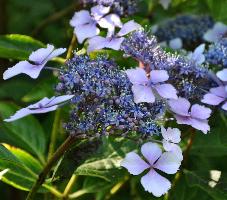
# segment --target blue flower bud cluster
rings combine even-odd
[[[181,15],[174,18],[176,19],[171,19],[164,22],[159,25],[157,31],[154,33],[157,37],[159,42],[165,41],[169,41],[176,38],[180,38],[182,39],[184,48],[189,49],[193,49],[197,46],[203,42],[203,36],[205,32],[209,29],[213,27],[214,23],[213,19],[209,16],[205,16],[185,15]]]
[[[146,71],[149,72],[150,70],[159,69],[166,70],[169,75],[169,81],[178,91],[178,96],[184,97],[188,99],[195,100],[201,98],[205,91],[209,88],[212,81],[210,78],[208,71],[208,67],[205,65],[200,65],[196,64],[193,60],[189,60],[183,56],[167,53],[159,46],[155,37],[149,33],[142,31],[138,31],[132,33],[128,38],[123,41],[121,48],[124,52],[126,56],[130,56],[143,64]]]
[[[139,131],[143,136],[147,134],[147,136],[159,133],[160,129],[156,123],[156,119],[161,117],[164,115],[166,106],[164,101],[159,100],[152,104],[144,103],[136,104],[133,98],[133,94],[131,89],[132,85],[125,72],[120,70],[113,60],[109,60],[103,56],[93,60],[86,56],[76,56],[67,62],[67,67],[61,72],[59,84],[56,86],[56,90],[61,93],[72,94],[76,96],[72,99],[73,108],[69,122],[66,124],[65,128],[69,131],[73,131],[77,130],[81,133],[88,133],[95,137],[118,133],[123,135],[133,131]]]
[[[227,38],[222,38],[214,44],[211,44],[209,47],[208,51],[205,53],[206,61],[207,62],[210,64],[214,65],[218,65],[222,67],[227,67]]]
[[[139,4],[140,0],[82,0],[84,5],[88,5],[92,4],[93,5],[97,5],[110,6],[112,10],[112,12],[119,15],[120,16],[127,16],[132,15],[138,11]]]

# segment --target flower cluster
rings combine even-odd
[[[75,108],[72,110],[70,122],[66,125],[66,129],[70,131],[76,131],[89,133],[92,136],[107,135],[114,132],[121,132],[121,134],[126,134],[130,131],[140,130],[141,133],[146,135],[159,134],[159,128],[155,122],[157,116],[163,115],[165,110],[165,103],[160,100],[152,104],[144,103],[140,104],[136,104],[133,99],[133,94],[131,90],[132,85],[129,80],[125,72],[121,71],[113,61],[103,57],[92,60],[87,56],[75,56],[73,59],[67,62],[67,68],[63,70],[60,76],[60,82],[56,88],[57,91],[65,94],[71,94],[75,96],[72,100]]]
[[[206,58],[206,60],[209,64],[223,66],[223,67],[227,67],[227,38],[224,38],[219,40],[215,43],[210,45],[208,50],[205,54]]]
[[[138,8],[140,0],[82,0],[82,1],[84,5],[85,6],[93,4],[93,5],[97,5],[110,6],[113,13],[114,13],[120,16],[127,16],[132,15],[138,11]]]
[[[146,71],[150,72],[152,70],[167,70],[169,77],[169,81],[177,90],[179,96],[194,100],[200,99],[204,93],[204,90],[206,90],[210,87],[213,82],[210,77],[208,69],[206,65],[201,64],[204,60],[201,50],[201,47],[203,52],[204,46],[200,47],[192,54],[187,57],[177,56],[166,52],[159,46],[155,37],[144,31],[136,31],[131,34],[128,38],[123,41],[121,48],[124,52],[126,56],[131,56],[142,64],[146,70]]]
[[[203,42],[203,36],[206,31],[213,26],[214,22],[210,16],[203,16],[185,15],[181,15],[179,16],[178,16],[174,19],[169,20],[162,23],[157,27],[154,33],[157,37],[159,42],[164,42],[162,41],[169,42],[177,38],[181,40],[182,40],[183,46],[183,47],[187,49],[191,49]],[[181,45],[180,48],[182,47]]]

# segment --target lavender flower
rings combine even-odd
[[[138,68],[136,69],[132,69],[126,70],[126,72],[130,80],[133,84],[132,89],[134,95],[134,99],[135,103],[139,103],[144,102],[152,103],[156,101],[155,100],[154,91],[156,91],[161,97],[169,99],[177,99],[176,90],[171,84],[166,84],[162,82],[169,80],[168,79],[169,77],[167,71],[163,70],[152,70],[150,73],[150,78],[147,77],[145,70],[141,69],[142,68]]]
[[[34,104],[27,106],[29,107],[23,108],[19,110],[12,116],[8,119],[6,119],[3,121],[10,122],[11,122],[19,119],[31,114],[37,114],[50,112],[56,110],[59,106],[58,104],[69,100],[72,99],[73,95],[62,95],[64,96],[52,97],[50,99],[46,97]]]
[[[218,72],[217,71],[217,76],[220,80],[224,82],[227,81],[227,69],[224,69],[222,70]]]
[[[67,50],[64,48],[54,49],[54,46],[49,44],[48,43],[47,48],[41,48],[31,53],[30,57],[29,55],[29,61],[31,62],[26,61],[22,61],[18,63],[14,66],[10,68],[7,69],[3,74],[3,79],[5,80],[22,73],[26,74],[32,78],[35,79],[38,77],[41,71],[45,66],[48,61],[64,53]]]
[[[163,154],[161,149],[158,145],[154,143],[149,142],[144,144],[143,144],[141,148],[142,155],[145,157],[146,161],[145,161],[137,154],[135,152],[131,152],[127,154],[123,161],[121,162],[121,166],[125,167],[129,172],[130,173],[134,175],[138,175],[142,173],[144,170],[149,169],[149,172],[141,178],[141,183],[146,191],[147,191],[153,194],[154,196],[159,197],[166,193],[170,189],[171,185],[170,181],[159,174],[157,173],[155,169],[157,169],[168,174],[172,174],[176,173],[180,166],[180,162],[179,161],[172,152],[164,152]]]
[[[169,100],[169,102],[170,110],[173,112],[178,124],[185,124],[190,125],[195,128],[202,131],[202,132],[206,134],[210,129],[210,127],[208,124],[208,120],[206,120],[210,117],[211,111],[210,109],[203,106],[197,104],[191,105],[189,101],[188,100],[183,98],[180,98],[176,100]],[[190,112],[189,111],[190,108]]]

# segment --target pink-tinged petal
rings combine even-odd
[[[92,21],[92,19],[90,15],[89,11],[85,10],[80,10],[82,11],[76,12],[75,13],[73,17],[70,21],[70,25],[73,27],[75,27],[89,23],[93,22]]]
[[[49,101],[46,105],[46,106],[50,107],[48,106],[52,106],[62,103],[71,99],[75,96],[73,95],[61,95],[63,96],[52,97],[50,101],[49,99]]]
[[[146,86],[140,85],[133,85],[132,87],[132,91],[134,95],[134,102],[137,103],[147,102],[148,103],[154,103],[155,101],[155,97],[153,93],[151,88]]]
[[[140,29],[141,27],[140,25],[133,20],[129,21],[124,24],[123,25],[121,29],[118,33],[117,35],[121,37],[128,34],[129,33]]]
[[[141,152],[142,154],[150,164],[150,165],[154,165],[152,164],[161,156],[162,152],[161,148],[155,143],[150,142],[146,142],[148,143],[143,144],[141,148]]]
[[[227,102],[226,102],[222,105],[222,109],[226,111],[227,111]]]
[[[113,27],[122,27],[122,24],[119,16],[115,14],[110,14],[106,16],[98,21],[98,23],[102,28],[111,29],[112,31]]]
[[[57,48],[59,49],[55,49],[47,58],[46,61],[48,61],[66,52],[66,48]]]
[[[174,116],[178,124],[184,124],[191,125],[191,118],[187,116],[175,115]]]
[[[217,22],[212,29],[210,29],[205,33],[203,37],[206,41],[210,42],[214,42],[218,41],[221,36],[227,31],[227,26],[224,24],[220,22]]]
[[[6,122],[11,122],[19,119],[31,114],[33,112],[27,108],[23,108],[19,110],[13,115],[9,117],[11,118],[5,119],[3,120]]]
[[[166,81],[169,79],[169,76],[166,70],[152,70],[150,73],[150,79],[152,83],[158,83]]]
[[[148,82],[149,81],[146,74],[145,70],[141,68],[137,68],[135,69],[129,69],[125,71],[128,77],[131,82],[131,83],[136,84],[146,85]]]
[[[158,169],[168,174],[175,174],[178,170],[180,166],[181,163],[179,161],[174,153],[170,152],[165,152],[165,154],[164,152],[155,164],[154,163],[154,168]]]
[[[141,178],[141,183],[145,190],[153,194],[154,196],[159,197],[163,195],[168,192],[168,191],[171,187],[171,184],[169,180],[158,174],[155,170],[151,169],[146,175]]]
[[[5,80],[22,73],[26,74],[32,78],[35,79],[39,76],[40,72],[44,66],[45,65],[33,65],[26,61],[22,61],[16,64],[16,65],[12,67],[7,69],[3,74],[3,79]]]
[[[207,134],[208,131],[210,131],[210,127],[208,123],[208,120],[201,120],[192,118],[190,124],[191,122],[191,126],[198,130],[202,131],[204,134]]]
[[[213,88],[212,89],[211,87],[210,92],[215,95],[220,97],[227,98],[227,92],[225,88],[225,86],[221,86]]]
[[[39,65],[43,64],[46,58],[53,52],[54,48],[54,46],[52,45],[47,44],[47,47],[45,48],[41,48],[31,53],[30,57],[29,55],[29,60],[34,62],[35,64]]]
[[[159,0],[159,2],[165,10],[167,10],[171,2],[171,0]]]
[[[91,8],[91,14],[97,22],[99,20],[106,14],[109,13],[110,9],[110,7],[102,6],[103,5],[98,5]]]
[[[183,160],[183,156],[181,148],[177,145],[173,143],[171,143],[169,142],[164,139],[163,142],[163,149],[164,147],[165,151],[172,152],[178,161],[181,162]]]
[[[186,116],[190,116],[188,112],[189,112],[190,104],[190,103],[187,99],[183,98],[179,97],[181,98],[179,98],[176,100],[173,99],[168,101],[168,103],[170,107],[171,110],[175,113],[179,115]]]
[[[176,89],[170,84],[161,84],[159,85],[155,85],[154,87],[157,91],[160,96],[164,98],[171,99],[176,99],[178,98]]]
[[[181,39],[182,38],[176,38],[171,40],[170,39],[169,44],[170,48],[175,49],[173,50],[181,49],[183,45],[183,43]]]
[[[106,41],[107,43],[107,39],[103,37],[99,36],[96,36],[88,40],[88,45],[89,43],[87,50],[88,53],[93,52],[93,51],[103,49],[105,46]]]
[[[166,130],[162,125],[161,128],[161,132],[164,139],[171,142],[175,143],[179,143],[181,140],[181,133],[179,129],[175,128],[169,128]]]
[[[211,105],[218,105],[225,100],[224,98],[220,97],[217,96],[211,93],[206,94],[204,95],[202,100],[201,101],[201,102]]]
[[[194,104],[191,108],[191,116],[192,118],[201,119],[203,120],[209,118],[211,114],[212,110],[211,112],[211,109],[207,108],[207,107],[196,104]]]
[[[224,69],[222,70],[218,72],[217,71],[217,76],[220,80],[225,81],[227,81],[227,69]]]
[[[120,165],[123,167],[124,167],[128,170],[130,174],[137,175],[143,172],[144,170],[149,168],[150,167],[145,161],[141,159],[139,155],[134,152],[129,152],[131,153],[126,154],[126,156],[122,161]]]
[[[74,29],[74,33],[77,37],[78,41],[80,44],[83,43],[84,40],[88,38],[91,38],[99,34],[100,32],[101,31],[97,28],[95,23],[88,23],[90,24],[81,25],[77,27]]]

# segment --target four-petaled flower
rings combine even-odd
[[[116,50],[119,50],[124,39],[123,35],[124,36],[133,31],[137,30],[141,28],[141,26],[132,20],[123,25],[120,31],[115,35],[114,34],[114,29],[113,31],[109,31],[107,37],[105,38],[100,36],[96,36],[88,40],[89,45],[87,51],[89,53],[95,50],[99,50],[104,48],[108,48]]]
[[[132,84],[133,84],[132,89],[134,95],[134,99],[135,103],[146,102],[150,103],[154,103],[155,101],[155,97],[154,92],[156,91],[161,97],[169,99],[177,99],[177,92],[175,88],[170,84],[166,84],[162,82],[169,80],[169,78],[168,74],[166,70],[152,70],[150,73],[150,77],[148,78],[146,73],[144,69],[140,68],[136,68],[138,69],[132,69],[126,70],[126,73],[128,77]]]
[[[180,136],[181,134],[180,130],[176,128],[169,128],[165,129],[162,125],[161,127],[161,131],[163,138],[162,142],[163,144],[163,148],[166,150],[164,151],[173,152],[179,160],[180,161],[184,160],[183,159],[182,151],[181,148],[177,145],[181,140]]]
[[[169,102],[170,110],[173,112],[178,124],[185,124],[190,125],[195,128],[202,131],[202,132],[206,134],[210,129],[210,127],[208,124],[208,120],[206,120],[210,117],[211,111],[210,109],[203,106],[197,104],[191,105],[189,101],[187,99],[183,98],[179,98],[176,100],[169,100]],[[190,108],[190,112],[189,111]]]
[[[150,192],[151,193],[155,196],[159,197],[164,194],[170,189],[171,185],[170,181],[156,172],[155,168],[156,169],[160,170],[168,174],[175,174],[179,168],[180,166],[180,162],[172,152],[166,152],[162,153],[162,151],[160,147],[155,143],[148,142],[148,143],[143,144],[141,148],[142,155],[145,157],[146,161],[143,160],[139,155],[134,152],[129,152],[121,163],[121,166],[125,167],[129,172],[130,173],[134,175],[138,175],[142,173],[144,170],[149,169],[149,172],[141,178],[141,183],[146,191]]]
[[[121,27],[122,25],[121,21],[118,15],[114,14],[110,14],[106,16],[105,15],[109,13],[110,9],[110,7],[102,6],[103,5],[98,5],[91,8],[91,14],[86,10],[82,10],[78,12],[75,12],[74,16],[73,17],[70,21],[70,25],[75,28],[74,29],[74,33],[77,37],[79,43],[83,43],[84,39],[91,38],[99,34],[100,32],[99,28],[96,26],[98,25],[103,28],[107,28],[110,32],[110,30],[114,30],[115,26],[117,27]]]
[[[75,95],[65,95],[56,97],[55,96],[50,98],[50,99],[46,97],[34,104],[27,106],[29,107],[23,108],[19,110],[12,116],[8,119],[6,119],[3,121],[9,122],[14,121],[16,120],[24,117],[31,114],[37,114],[50,112],[56,110],[59,106],[60,103],[70,100]]]
[[[26,74],[32,78],[35,79],[38,77],[41,71],[44,67],[48,61],[64,53],[67,50],[64,48],[54,49],[54,46],[48,44],[46,48],[41,48],[31,53],[30,57],[29,55],[29,61],[31,62],[25,61],[21,61],[14,66],[10,68],[7,69],[3,74],[3,79],[5,80],[22,73]]]

